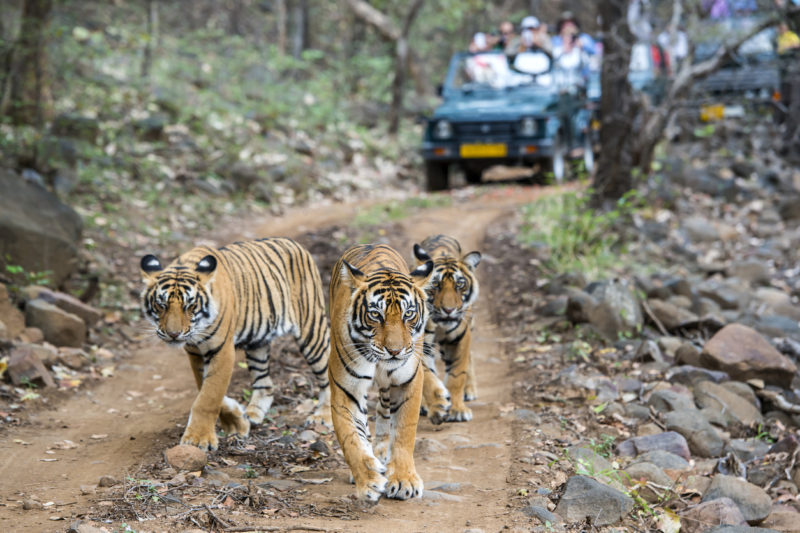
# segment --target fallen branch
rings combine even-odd
[[[649,305],[644,301],[642,301],[641,304],[645,312],[648,316],[655,324],[663,335],[667,337],[668,333],[665,327],[661,322],[655,315]]]
[[[278,532],[301,531],[330,532],[331,533],[342,531],[340,530],[334,530],[308,525],[294,525],[292,526],[236,526],[223,528],[223,531],[228,532]]]

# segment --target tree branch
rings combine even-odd
[[[403,33],[388,17],[363,0],[345,0],[350,8],[358,18],[371,25],[386,39],[393,42],[398,40]]]

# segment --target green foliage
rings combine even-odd
[[[621,220],[631,214],[637,198],[634,190],[619,200],[615,208],[607,211],[595,211],[589,204],[591,192],[567,192],[546,197],[529,204],[522,209],[523,223],[518,239],[525,246],[545,245],[548,253],[543,265],[552,272],[582,271],[590,277],[597,277],[613,271],[620,263],[619,255],[624,252],[624,246],[616,227]]]
[[[38,285],[47,286],[51,284],[52,271],[48,270],[40,271],[26,271],[24,267],[13,263],[11,258],[6,254],[5,261],[5,272],[11,277],[12,283],[9,288],[14,292],[18,291],[20,286],[29,285]]]
[[[610,458],[612,454],[615,440],[615,437],[606,434],[602,434],[599,440],[592,438],[589,441],[589,447],[598,455],[606,458]]]

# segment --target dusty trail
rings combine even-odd
[[[63,531],[71,519],[98,502],[96,494],[81,494],[81,486],[95,485],[102,474],[120,478],[143,462],[156,462],[163,451],[177,442],[195,393],[188,365],[180,353],[151,340],[118,367],[114,377],[83,393],[56,401],[56,409],[36,412],[25,426],[0,435],[0,531]],[[481,267],[477,267],[483,291],[479,302],[473,343],[479,398],[470,404],[475,416],[472,422],[434,426],[423,417],[417,435],[417,467],[430,494],[420,500],[404,502],[384,500],[354,521],[329,518],[261,519],[259,524],[273,526],[303,524],[344,531],[462,531],[473,527],[495,532],[511,522],[506,506],[511,488],[506,482],[513,445],[510,417],[503,416],[511,410],[511,380],[508,363],[498,344],[498,334],[489,312],[491,280],[484,279]],[[500,188],[473,200],[455,202],[453,207],[426,210],[402,222],[400,235],[390,235],[390,243],[409,256],[412,244],[433,233],[447,233],[459,239],[465,251],[480,249],[487,226],[512,212],[514,207],[542,193],[538,188]],[[237,228],[220,237],[218,243],[261,235],[292,235],[335,223],[346,224],[354,215],[353,207],[337,206],[319,210],[305,209]],[[325,474],[334,477],[330,483],[311,487],[301,498],[307,503],[336,501],[353,493],[346,468]],[[20,492],[51,504],[39,511],[23,511],[19,506]],[[144,522],[136,526],[137,531],[166,530],[156,524]],[[65,439],[78,445],[76,449],[48,449]],[[250,517],[240,516],[236,524],[256,523]],[[53,521],[56,516],[68,521]]]

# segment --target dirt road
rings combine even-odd
[[[143,346],[118,365],[114,377],[71,397],[50,399],[51,409],[36,412],[24,426],[0,436],[0,531],[63,531],[75,518],[94,519],[105,516],[109,530],[118,531],[124,521],[137,531],[176,531],[193,525],[168,513],[140,523],[113,514],[120,489],[96,487],[101,476],[111,476],[122,485],[144,465],[162,465],[162,451],[177,443],[195,394],[189,368],[182,354],[155,341],[142,329]],[[497,342],[500,335],[490,315],[491,281],[478,270],[482,293],[478,308],[473,348],[480,397],[473,403],[474,421],[434,426],[422,418],[417,436],[417,466],[426,486],[425,498],[406,502],[383,500],[373,508],[336,517],[293,512],[264,516],[263,509],[215,505],[216,500],[207,502],[210,514],[223,522],[204,524],[219,529],[221,523],[241,527],[252,525],[290,528],[299,524],[325,529],[347,531],[462,531],[472,528],[495,532],[516,521],[506,506],[513,489],[507,482],[514,443],[508,414],[512,408],[508,359]],[[410,256],[411,245],[434,233],[447,233],[459,239],[466,251],[481,248],[486,228],[541,192],[534,188],[497,188],[475,198],[454,201],[451,207],[423,210],[401,221],[386,237],[399,251]],[[260,235],[295,235],[337,224],[346,226],[354,215],[353,207],[337,206],[324,209],[305,209],[282,216],[240,225],[251,231],[232,230],[218,237],[218,243]],[[343,460],[332,472],[303,467],[304,476],[331,480],[293,490],[292,499],[301,509],[329,508],[345,504],[353,492]],[[235,458],[224,458],[224,448],[210,457],[220,469],[237,464]],[[44,508],[23,511],[22,501],[37,500]],[[269,481],[272,471],[258,472],[258,481]]]

